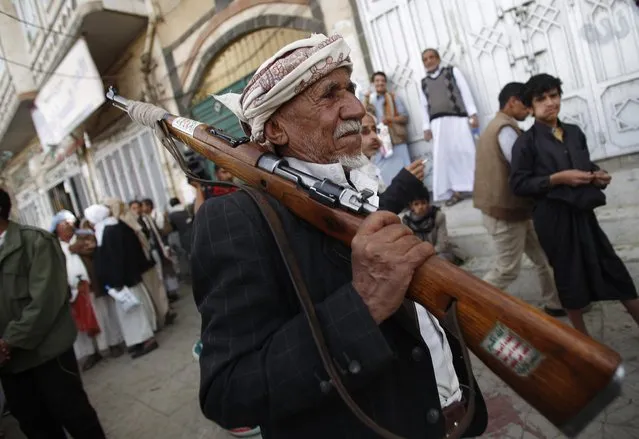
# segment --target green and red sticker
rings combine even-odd
[[[537,367],[543,359],[543,355],[515,333],[498,321],[495,326],[480,345],[518,375],[524,377],[530,375]]]

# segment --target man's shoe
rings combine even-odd
[[[135,359],[145,355],[153,351],[159,347],[157,341],[153,340],[151,341],[145,342],[142,347],[141,347],[132,354],[132,359]]]
[[[258,427],[242,427],[234,429],[228,430],[228,432],[232,435],[236,437],[247,437],[254,436],[261,433],[260,428]]]
[[[97,353],[88,357],[85,361],[82,366],[82,371],[85,372],[89,370],[95,366],[98,362],[102,360],[102,356],[98,353]]]
[[[544,312],[553,317],[563,317],[567,316],[567,312],[563,309],[555,309],[544,306],[544,309],[543,307]]]
[[[166,327],[167,326],[171,325],[174,323],[177,316],[177,314],[175,311],[171,310],[169,310],[166,315],[164,323]]]
[[[117,358],[124,354],[125,349],[122,345],[118,345],[116,346],[112,346],[109,348],[110,356],[113,358]]]

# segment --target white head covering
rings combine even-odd
[[[99,204],[95,204],[90,206],[85,209],[84,214],[86,219],[95,226],[96,225],[101,222],[105,219],[110,216],[110,212],[109,208],[103,205]]]
[[[253,141],[264,142],[264,125],[279,107],[334,70],[343,67],[352,68],[352,63],[349,57],[350,48],[340,35],[326,36],[322,34],[313,34],[308,38],[296,41],[285,46],[260,66],[245,88],[242,94],[229,93],[224,95],[212,95],[231,110],[239,119],[245,132]]]
[[[57,226],[61,223],[66,221],[72,223],[76,221],[75,215],[71,212],[67,210],[60,210],[53,218],[49,230],[51,233],[55,233]]]
[[[102,240],[105,226],[114,225],[119,221],[116,218],[112,217],[109,208],[103,205],[96,204],[86,208],[84,212],[85,218],[94,225],[95,234],[98,247],[102,245]]]

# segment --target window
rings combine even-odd
[[[24,204],[17,205],[18,211],[19,223],[47,229],[50,224],[49,222],[52,216],[50,205],[46,199],[38,194],[34,197],[31,197],[29,201]]]
[[[90,204],[90,202],[88,194],[89,192],[87,184],[81,173],[78,173],[70,179],[70,184],[76,199],[77,207],[79,212],[76,212],[80,215],[82,215],[84,211]]]
[[[169,200],[158,150],[150,131],[145,131],[111,150],[96,160],[96,167],[100,183],[103,189],[102,197],[116,197],[127,203],[135,199],[151,198],[160,209],[164,208]]]
[[[33,0],[13,0],[13,3],[20,19],[24,21],[21,24],[28,41],[31,44],[35,39],[40,30],[41,23],[38,12],[36,2]]]

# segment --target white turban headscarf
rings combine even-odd
[[[112,217],[109,208],[103,205],[97,204],[87,207],[84,211],[84,215],[87,220],[94,225],[95,234],[98,247],[102,245],[102,240],[105,226],[117,224],[117,219]]]
[[[350,48],[340,35],[326,36],[322,34],[313,34],[308,38],[296,41],[285,46],[260,66],[245,88],[242,94],[231,93],[212,96],[227,107],[238,117],[245,132],[253,141],[264,142],[264,125],[280,106],[304,91],[310,86],[336,69],[341,67],[352,68],[352,63],[349,57]]]

